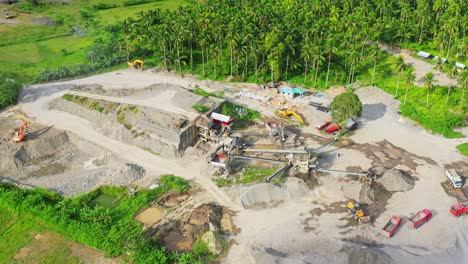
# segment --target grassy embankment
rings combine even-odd
[[[105,25],[119,21],[142,11],[157,8],[174,9],[183,4],[185,0],[138,1],[120,0],[75,0],[67,4],[57,3],[44,5],[34,8],[27,4],[11,5],[0,5],[1,8],[30,10],[31,14],[17,12],[18,16],[13,20],[19,23],[12,25],[0,24],[0,31],[0,68],[20,75],[25,82],[31,81],[37,73],[43,69],[54,68],[61,66],[69,66],[87,62],[86,48],[92,43],[96,33]],[[32,22],[32,20],[47,17],[54,21],[54,25],[44,25]],[[86,32],[86,36],[80,37],[73,33],[72,26],[77,26]],[[120,67],[127,67],[123,63]]]

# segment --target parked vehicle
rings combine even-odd
[[[359,223],[364,223],[362,224],[369,223],[370,223],[370,217],[364,213],[363,209],[361,208],[360,204],[351,202],[350,200],[350,202],[347,203],[347,207],[348,211]]]
[[[333,124],[325,128],[325,131],[329,134],[333,133],[339,130],[339,126],[337,124]]]
[[[351,118],[347,120],[345,126],[346,130],[352,130],[357,128],[357,124],[354,120],[354,119]]]
[[[322,106],[317,106],[316,109],[323,112],[328,113],[329,111],[330,110],[326,107]]]
[[[468,201],[464,201],[466,202],[461,202],[457,204],[452,206],[450,210],[450,213],[455,216],[457,217],[463,214],[468,214]]]
[[[408,218],[408,225],[413,228],[417,228],[426,222],[432,217],[432,213],[431,211],[427,209],[424,209],[414,214]]]
[[[323,123],[316,126],[317,131],[318,130],[322,130],[331,124],[330,121],[324,121]]]
[[[463,186],[463,182],[460,176],[457,172],[456,170],[452,169],[446,169],[445,171],[446,175],[449,180],[451,184],[454,188],[460,188]]]
[[[391,238],[394,234],[398,229],[401,224],[402,220],[402,218],[398,216],[392,216],[387,223],[382,229],[380,233],[385,236]]]

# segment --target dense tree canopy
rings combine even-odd
[[[348,91],[335,97],[330,105],[330,110],[332,118],[340,123],[345,121],[350,118],[354,118],[360,116],[362,112],[362,104],[358,96],[352,91]]]
[[[202,66],[200,71],[203,75],[212,74],[216,77],[230,75],[278,80],[299,76],[315,87],[320,79],[326,87],[329,83],[349,83],[354,81],[367,54],[376,60],[371,41],[381,41],[389,43],[435,41],[442,56],[466,56],[467,50],[465,32],[468,25],[468,2],[460,0],[394,0],[390,1],[374,0],[333,0],[329,1],[311,0],[263,0],[259,1],[243,0],[206,0],[171,11],[157,9],[141,13],[135,18],[129,18],[124,22],[125,44],[128,53],[144,54],[161,62],[163,66],[180,71],[185,67]]]

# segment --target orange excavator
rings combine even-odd
[[[19,131],[15,133],[15,137],[14,135],[13,140],[15,142],[19,142],[23,141],[26,136],[29,132],[28,130],[29,126],[27,122],[24,122],[22,126],[20,127]]]
[[[131,67],[135,68],[136,69],[141,68],[142,72],[144,69],[144,62],[143,60],[139,60],[137,59],[132,62],[128,62],[128,66]]]

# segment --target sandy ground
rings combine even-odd
[[[459,161],[468,162],[468,159],[456,152],[455,146],[467,140],[461,139],[447,139],[430,133],[397,114],[397,102],[392,97],[378,89],[370,87],[358,89],[357,93],[364,103],[363,116],[360,121],[361,126],[351,138],[357,143],[376,143],[385,139],[394,145],[419,156],[432,158],[437,164],[430,165],[424,160],[416,160],[418,165],[414,174],[419,180],[411,191],[394,194],[388,202],[388,211],[375,220],[375,225],[347,226],[346,213],[341,212],[331,213],[327,212],[318,216],[311,213],[313,208],[323,208],[334,202],[339,202],[344,205],[345,198],[341,189],[346,182],[338,182],[335,177],[320,176],[320,186],[300,197],[291,195],[291,199],[277,207],[261,210],[247,210],[212,182],[207,173],[205,159],[193,157],[176,160],[167,160],[138,148],[106,137],[93,130],[87,121],[70,114],[48,109],[48,103],[61,95],[72,86],[83,84],[101,84],[105,88],[143,88],[155,83],[170,83],[188,88],[197,84],[209,91],[225,89],[225,84],[199,80],[188,77],[183,78],[169,73],[153,73],[146,71],[121,70],[77,80],[33,86],[20,102],[21,109],[31,116],[46,124],[54,124],[56,128],[70,131],[89,141],[118,154],[120,158],[142,165],[148,173],[139,183],[145,185],[159,175],[169,173],[192,179],[205,188],[210,196],[221,204],[237,211],[236,224],[242,231],[235,237],[236,242],[224,262],[233,263],[362,263],[362,259],[355,262],[343,247],[362,248],[362,244],[348,241],[359,235],[372,244],[382,244],[377,250],[380,255],[389,256],[399,263],[410,257],[413,263],[437,263],[436,259],[443,259],[450,263],[467,257],[466,237],[458,234],[460,230],[466,230],[468,218],[455,219],[447,212],[455,200],[447,196],[440,184],[444,179],[443,164]],[[435,212],[435,218],[418,230],[410,230],[405,225],[392,240],[378,235],[379,230],[391,214],[407,215],[427,207]],[[345,156],[333,160],[333,168],[344,168],[357,165],[367,170],[371,162],[361,151],[352,149],[339,149]],[[327,114],[305,107],[311,124],[303,131],[317,134],[314,128],[315,124],[329,118]],[[274,115],[274,109],[260,103],[245,99],[243,103],[259,109],[266,115]],[[332,157],[337,147],[331,147],[324,152]]]

